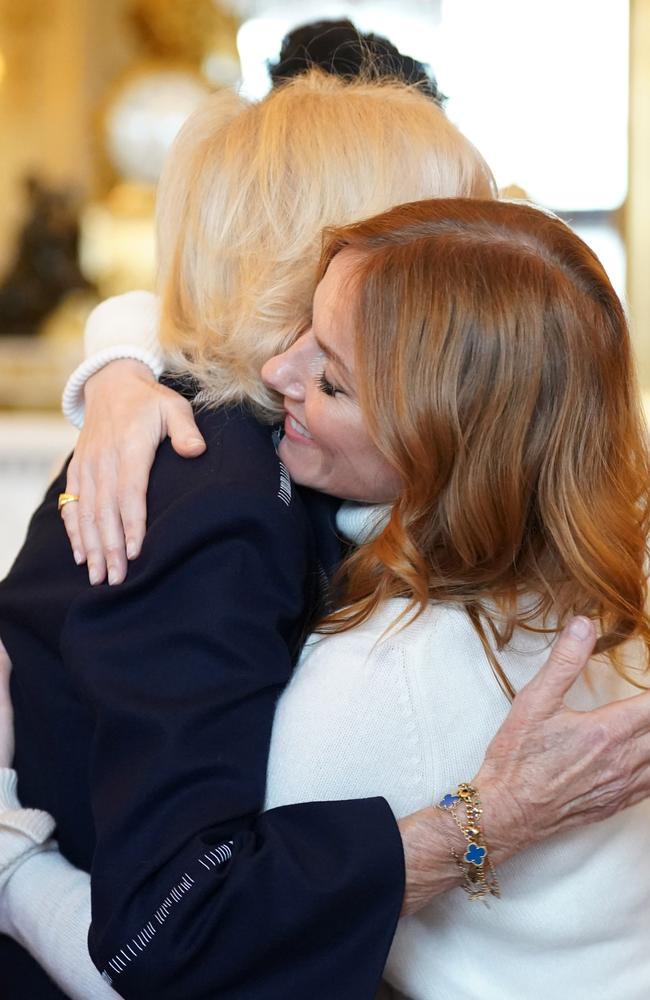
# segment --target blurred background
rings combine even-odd
[[[81,357],[83,322],[94,304],[108,295],[152,285],[154,276],[153,207],[156,181],[167,149],[186,116],[213,88],[236,87],[253,100],[264,95],[270,87],[268,63],[276,61],[284,35],[293,28],[314,19],[349,17],[359,29],[386,35],[402,51],[429,65],[447,99],[446,112],[486,155],[501,188],[552,208],[569,221],[599,254],[630,313],[642,387],[650,390],[650,0],[234,0],[0,0],[0,511],[0,576],[7,570],[52,468],[75,439],[57,411],[65,378]]]

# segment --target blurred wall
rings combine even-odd
[[[23,209],[22,177],[32,169],[37,169],[40,176],[55,183],[79,185],[84,193],[93,193],[102,180],[93,164],[93,144],[97,142],[97,107],[108,84],[130,61],[134,43],[124,16],[126,0],[0,0],[0,272],[6,264],[14,233]]]

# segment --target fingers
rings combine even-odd
[[[86,555],[86,560],[89,580],[92,585],[96,585],[104,581],[106,577],[106,561],[104,557],[103,545],[96,518],[96,492],[94,479],[89,469],[83,466],[81,474],[79,492],[80,498],[78,504],[70,504],[65,506],[75,506],[78,510],[79,526],[82,542]]]
[[[86,551],[81,534],[79,516],[78,503],[73,502],[65,505],[60,511],[63,521],[72,549],[75,562],[80,565],[86,561]],[[73,456],[68,468],[65,492],[75,495],[79,495],[79,482],[75,459]]]
[[[146,530],[146,497],[150,472],[155,458],[158,441],[145,442],[145,438],[138,438],[124,454],[120,469],[118,492],[120,512],[126,544],[127,559],[135,559],[140,553]],[[205,451],[206,444],[196,425],[191,404],[168,387],[156,386],[161,423],[171,440],[172,446],[179,456],[189,458],[196,457]]]
[[[116,469],[104,461],[98,471],[96,486],[94,473],[85,465],[81,483],[77,489],[77,478],[68,476],[66,491],[79,494],[79,502],[66,504],[60,512],[72,547],[75,560],[78,564],[86,562],[90,583],[95,585],[107,579],[111,585],[123,582],[127,571],[127,553],[123,523],[123,508],[126,503],[127,515],[133,521],[134,503],[128,490],[124,499],[118,484]],[[141,527],[136,555],[140,548],[144,531]],[[145,483],[141,490],[146,491],[146,477]],[[76,488],[69,488],[72,482]]]
[[[630,752],[621,757],[619,761],[613,761],[606,757],[600,764],[590,787],[573,804],[570,815],[574,818],[565,824],[565,828],[590,822],[598,822],[650,796],[650,744],[646,736],[642,741],[632,741],[633,745]]]
[[[576,617],[569,622],[556,641],[546,662],[534,678],[520,693],[528,700],[534,698],[539,712],[545,714],[554,712],[561,706],[567,693],[588,662],[596,641],[596,631],[594,625],[588,618]]]
[[[106,473],[101,479],[97,488],[95,508],[95,517],[102,548],[102,556],[105,562],[107,578],[110,585],[121,583],[125,579],[127,570],[127,557],[118,490],[116,486],[117,476],[113,470],[110,474]]]
[[[624,807],[630,807],[640,801],[647,799],[650,795],[650,764],[638,770],[628,788],[627,793],[627,800]]]
[[[130,560],[136,558],[140,553],[146,530],[147,503],[146,499],[150,472],[156,455],[156,443],[137,440],[126,452],[120,465],[117,492],[126,557]]]
[[[611,727],[616,727],[622,739],[626,739],[645,736],[650,733],[650,690],[602,707],[598,712],[605,724]],[[650,741],[648,747],[648,759],[650,762]]]
[[[167,433],[171,440],[172,446],[179,456],[189,458],[195,457],[203,453],[206,448],[205,440],[200,433],[196,424],[192,408],[189,402],[181,397],[176,393],[161,386],[162,395],[161,406],[163,417],[167,427]]]
[[[69,464],[66,491],[79,496],[79,501],[66,504],[61,510],[61,515],[73,552],[73,556],[77,564],[87,563],[89,580],[93,585],[103,582],[107,573],[107,559],[113,568],[113,575],[122,571],[125,558],[120,559],[121,523],[118,531],[119,513],[117,506],[111,504],[109,492],[105,491],[101,499],[97,499],[94,479],[81,461],[82,472],[80,478],[77,468],[77,456]],[[96,502],[101,506],[96,511]]]

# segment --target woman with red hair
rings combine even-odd
[[[526,721],[527,752],[542,758],[550,745],[566,747],[592,715],[604,726],[590,735],[588,754],[597,752],[612,708],[631,710],[630,724],[617,731],[618,752],[630,770],[622,788],[647,769],[648,724],[637,714],[650,696],[630,697],[649,685],[650,626],[647,605],[650,458],[623,308],[594,253],[560,220],[530,206],[467,199],[420,201],[326,235],[311,327],[295,345],[263,367],[265,382],[283,395],[287,415],[278,453],[296,483],[373,504],[343,504],[337,525],[357,547],[342,565],[335,590],[335,609],[322,622],[275,713],[266,803],[383,794],[399,817],[437,801],[447,814],[448,868],[473,896],[502,893],[492,907],[470,906],[459,891],[438,893],[430,904],[400,921],[384,976],[406,996],[420,1000],[537,1000],[554,995],[643,1000],[650,984],[650,878],[645,860],[650,800],[614,815],[606,768],[594,771],[594,792],[566,825],[565,794],[575,783],[579,758],[571,752],[547,783],[548,812],[521,782],[520,757],[499,731],[514,700],[510,722],[534,693],[551,641],[576,613],[597,623],[596,655],[576,683],[566,685],[568,709],[552,735],[541,714]],[[515,802],[518,848],[506,844],[494,814]],[[483,847],[497,869],[474,881]],[[473,813],[470,786],[481,794],[486,813]]]

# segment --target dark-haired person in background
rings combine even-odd
[[[277,62],[268,64],[272,85],[276,86],[315,67],[346,79],[353,79],[363,75],[373,78],[395,78],[416,86],[442,106],[446,98],[439,89],[434,75],[419,61],[402,53],[385,37],[372,33],[361,33],[349,19],[311,21],[294,29],[285,36]]]

